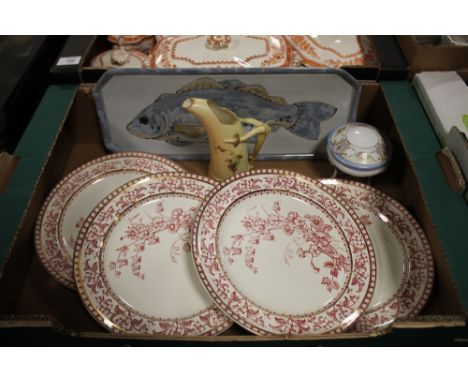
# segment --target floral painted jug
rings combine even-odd
[[[207,131],[210,145],[210,155],[211,159],[209,167],[209,176],[218,181],[220,181],[244,171],[251,169],[256,158],[266,138],[271,131],[270,126],[260,121],[250,118],[241,118],[231,111],[221,107],[209,100],[198,98],[188,98],[183,103],[182,107],[197,117],[203,124]],[[256,135],[256,141],[252,152],[249,156],[247,141]],[[253,126],[251,130],[245,133],[243,124],[247,124]]]

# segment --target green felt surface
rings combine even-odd
[[[468,311],[468,205],[463,196],[450,190],[443,173],[436,159],[436,154],[441,148],[431,124],[413,88],[409,82],[403,81],[385,82],[381,83],[386,98],[409,156],[414,168],[440,239],[465,310]]]
[[[59,132],[60,127],[66,116],[67,111],[73,99],[76,89],[76,85],[62,85],[49,87],[18,145],[14,155],[20,158],[7,189],[0,194],[0,270],[2,269],[19,223],[31,197],[35,185],[44,163]]]

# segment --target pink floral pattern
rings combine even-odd
[[[404,207],[383,193],[360,183],[348,181],[340,181],[339,183],[334,182],[329,185],[337,194],[349,203],[358,213],[363,224],[370,225],[369,214],[376,216],[383,215],[388,219],[387,225],[400,244],[402,253],[406,256],[405,260],[409,274],[403,277],[401,286],[390,299],[374,309],[368,311],[356,322],[356,330],[362,332],[368,332],[385,328],[392,324],[396,319],[402,319],[417,314],[423,307],[429,296],[433,281],[433,261],[427,240],[420,226]]]
[[[138,214],[134,215],[122,239],[123,244],[117,251],[117,257],[113,263],[104,264],[101,249],[103,243],[116,215],[120,215],[139,202],[166,193],[158,190],[167,190],[176,185],[179,195],[184,194],[190,197],[202,198],[212,189],[213,183],[208,179],[188,174],[174,174],[174,176],[150,179],[143,184],[134,181],[134,185],[124,189],[118,189],[96,207],[85,222],[86,231],[82,230],[77,241],[75,261],[75,277],[77,281],[78,291],[85,305],[91,313],[104,327],[113,332],[155,335],[214,335],[230,326],[230,322],[214,304],[188,317],[176,317],[172,319],[164,319],[147,315],[134,309],[124,302],[113,292],[106,279],[104,266],[108,266],[114,272],[121,272],[129,265],[133,274],[137,279],[144,280],[144,273],[141,267],[142,246],[159,244],[158,235],[163,229],[181,234],[181,250],[189,249],[185,245],[188,235],[184,232],[189,226],[190,217],[195,210],[183,211],[177,208],[166,214],[163,204],[157,204],[152,214],[144,217]],[[184,253],[175,251],[171,255],[175,262]]]
[[[325,192],[326,187],[317,182],[294,173],[280,170],[259,170],[239,175],[218,185],[209,198],[204,201],[197,214],[197,223],[193,235],[192,246],[198,271],[205,286],[215,300],[231,318],[247,329],[259,335],[278,334],[314,334],[332,332],[339,332],[353,323],[358,316],[356,312],[368,306],[375,284],[375,260],[369,238],[354,212],[341,203],[333,196],[333,192]],[[295,214],[283,213],[279,216],[282,206],[274,204],[271,208],[270,215],[244,219],[244,227],[248,232],[232,236],[233,248],[228,250],[214,247],[220,222],[229,207],[236,201],[253,192],[277,193],[299,197],[321,206],[343,229],[345,247],[349,247],[352,262],[343,291],[322,310],[298,316],[277,313],[266,310],[244,296],[234,286],[221,265],[221,256],[229,256],[234,259],[243,253],[246,264],[253,271],[262,272],[256,267],[252,250],[248,252],[245,248],[237,249],[240,242],[253,247],[258,240],[270,240],[278,231],[271,229],[276,224],[281,225],[282,232],[300,232],[299,227],[313,224],[311,215],[307,224],[305,218]],[[333,253],[327,244],[325,224],[316,219],[316,225],[324,224],[318,232],[324,237],[314,244],[325,253]],[[346,264],[334,263],[330,258],[327,270],[335,273],[347,268]],[[290,253],[298,257],[301,253],[296,250]],[[314,258],[303,249],[302,255]],[[312,261],[311,266],[317,266]],[[336,259],[340,259],[341,252]],[[333,280],[330,274],[329,281]]]
[[[124,234],[120,239],[123,243],[122,247],[117,248],[117,257],[115,261],[110,261],[108,265],[109,269],[114,272],[115,277],[120,277],[123,268],[128,267],[130,256],[132,274],[144,281],[145,275],[141,269],[142,253],[147,247],[159,244],[160,240],[159,233],[166,231],[179,235],[178,237],[172,244],[169,252],[172,262],[177,263],[177,258],[182,255],[191,255],[191,250],[189,242],[190,238],[190,231],[196,209],[193,207],[186,211],[181,208],[173,209],[169,215],[164,215],[164,207],[163,202],[158,202],[154,209],[154,216],[149,215],[143,216],[139,213],[129,218],[129,225]]]
[[[237,234],[232,236],[232,243],[230,247],[224,246],[222,251],[229,263],[233,263],[235,258],[244,254],[245,264],[253,273],[257,273],[258,269],[255,264],[256,247],[263,241],[276,241],[275,232],[279,232],[291,238],[283,254],[285,264],[289,265],[290,261],[296,256],[300,258],[310,258],[310,264],[316,274],[320,272],[320,266],[314,262],[316,258],[326,257],[323,267],[329,268],[329,276],[322,276],[322,283],[329,292],[340,289],[340,285],[337,280],[339,274],[345,271],[349,271],[349,266],[344,255],[339,253],[335,248],[335,244],[330,232],[333,227],[325,222],[321,216],[308,214],[301,216],[297,211],[289,211],[282,213],[281,201],[275,201],[270,212],[262,205],[263,216],[258,212],[244,216],[241,222],[246,232]]]
[[[78,233],[79,232],[86,218],[80,217],[76,222],[74,226]],[[74,247],[76,243],[76,238],[74,234],[73,234],[69,237],[68,241],[71,247]]]
[[[62,284],[74,290],[73,267],[73,253],[66,252],[59,244],[59,232],[60,216],[67,209],[70,198],[88,182],[94,178],[112,172],[124,169],[141,172],[142,175],[166,172],[183,171],[178,165],[166,159],[152,154],[142,153],[120,153],[106,156],[90,162],[76,169],[56,185],[45,201],[41,210],[36,224],[35,241],[36,251],[41,262],[50,275]],[[73,245],[77,237],[71,237]]]

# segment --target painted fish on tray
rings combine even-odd
[[[217,104],[230,110],[240,117],[245,118],[253,118],[268,123],[272,128],[273,133],[280,128],[284,128],[301,137],[310,140],[317,140],[320,132],[320,123],[330,118],[335,114],[337,109],[332,105],[321,102],[297,102],[289,105],[282,97],[269,95],[266,89],[260,85],[249,85],[237,80],[227,80],[218,82],[209,78],[201,78],[181,88],[173,94],[163,94],[140,112],[136,116],[126,127],[131,134],[143,138],[164,140],[175,145],[183,146],[195,143],[208,142],[207,132],[199,120],[192,114],[185,111],[182,107],[183,101],[190,97],[209,99]],[[246,123],[244,127],[248,130],[254,127]]]

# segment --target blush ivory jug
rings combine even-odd
[[[207,130],[210,148],[210,155],[209,176],[215,180],[220,181],[244,171],[251,169],[256,158],[267,136],[271,131],[270,126],[263,122],[250,118],[241,118],[231,111],[225,108],[221,107],[209,100],[198,98],[188,98],[183,102],[182,107],[187,111],[191,113],[199,119]],[[247,140],[255,136],[257,136],[255,145],[251,154],[249,156],[248,149]],[[253,129],[246,133],[243,127],[243,123],[253,125]]]

